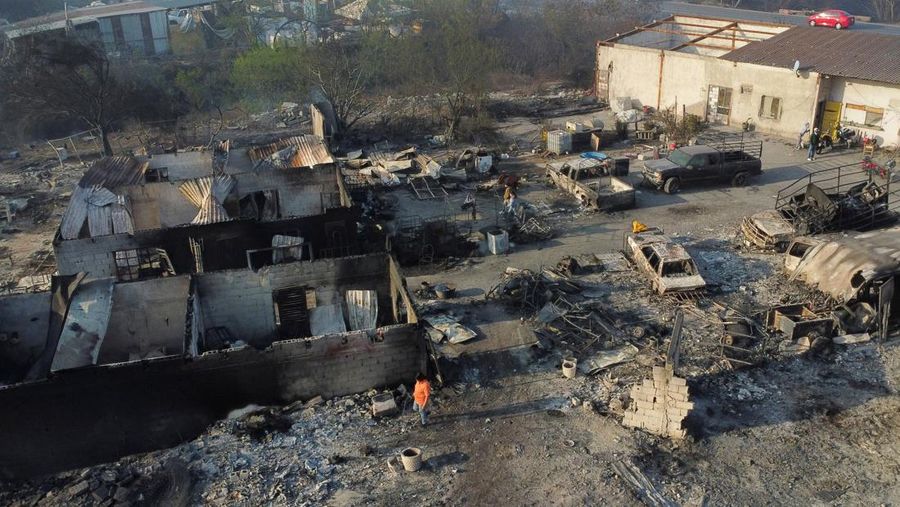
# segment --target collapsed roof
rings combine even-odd
[[[900,274],[900,228],[887,229],[839,237],[818,243],[807,251],[798,265],[793,276],[842,302],[846,302],[856,298],[860,291],[873,281]]]

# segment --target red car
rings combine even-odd
[[[812,15],[808,17],[808,22],[810,26],[825,26],[834,28],[838,30],[852,26],[855,22],[855,18],[844,10],[826,10]]]

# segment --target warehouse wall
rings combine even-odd
[[[790,137],[795,136],[804,122],[812,120],[818,92],[818,74],[807,72],[797,76],[792,70],[756,65],[730,62],[713,57],[694,54],[658,50],[617,44],[612,46],[597,45],[597,72],[613,67],[608,79],[610,100],[614,101],[616,97],[633,97],[635,107],[647,105],[657,109],[676,107],[679,115],[683,111],[703,117],[707,114],[709,89],[711,85],[732,89],[730,124],[739,127],[744,120],[751,118],[759,131]],[[774,120],[760,115],[760,107],[764,96],[780,98],[780,116]]]

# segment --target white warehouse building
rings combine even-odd
[[[795,138],[805,121],[830,132],[838,122],[876,140],[880,146],[900,146],[900,37],[859,31],[803,27],[691,16],[670,16],[597,44],[595,87],[598,98],[614,103],[616,99],[631,98],[633,107],[649,106],[661,110],[672,108],[722,124],[740,124],[749,118],[759,131]]]

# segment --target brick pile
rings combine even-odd
[[[685,379],[674,376],[673,370],[669,367],[653,367],[653,380],[647,379],[643,380],[642,384],[636,385],[631,389],[631,398],[633,402],[624,416],[623,424],[629,427],[640,428],[652,433],[673,438],[684,438],[686,432],[683,426],[683,421],[693,407],[693,403],[689,401],[688,387]]]

